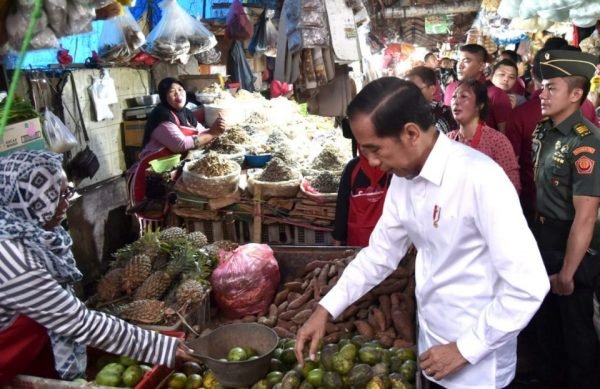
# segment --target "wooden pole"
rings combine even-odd
[[[252,242],[257,243],[261,243],[262,231],[263,214],[262,213],[262,189],[261,185],[255,185],[254,192],[254,204],[253,227]]]

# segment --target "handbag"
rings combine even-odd
[[[95,153],[89,148],[89,139],[83,118],[83,117],[74,79],[72,72],[70,75],[75,102],[78,110],[80,124],[86,144],[85,149],[77,153],[66,165],[66,172],[70,179],[81,180],[87,178],[92,178],[98,171],[100,166],[99,161]]]

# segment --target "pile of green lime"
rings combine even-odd
[[[224,359],[228,362],[238,362],[242,361],[251,360],[258,358],[256,351],[250,347],[244,346],[245,347],[240,346],[236,346],[231,348],[228,352],[227,357]]]
[[[122,356],[112,363],[110,358],[100,359],[98,362],[98,367],[101,367],[94,380],[96,384],[105,386],[124,387],[135,387],[141,380],[146,372],[152,368],[147,365],[140,364],[136,361],[126,356]],[[103,366],[104,362],[109,362]]]

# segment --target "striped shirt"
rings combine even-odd
[[[19,314],[25,315],[58,334],[74,338],[78,342],[118,355],[124,355],[148,364],[158,364],[173,367],[175,363],[175,355],[178,339],[170,337],[129,324],[117,318],[100,312],[88,310],[78,299],[62,287],[48,272],[42,262],[28,254],[20,240],[0,241],[0,330],[9,327]]]

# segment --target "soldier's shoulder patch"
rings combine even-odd
[[[573,128],[574,131],[581,137],[583,137],[591,134],[592,133],[590,129],[584,124],[582,123],[577,123]]]
[[[595,161],[590,158],[586,156],[581,156],[583,157],[578,158],[575,162],[576,169],[578,174],[592,174],[592,173],[594,169]]]
[[[579,147],[578,147],[573,150],[573,155],[577,156],[578,155],[582,153],[594,154],[596,150],[596,148],[589,146],[581,146]]]

